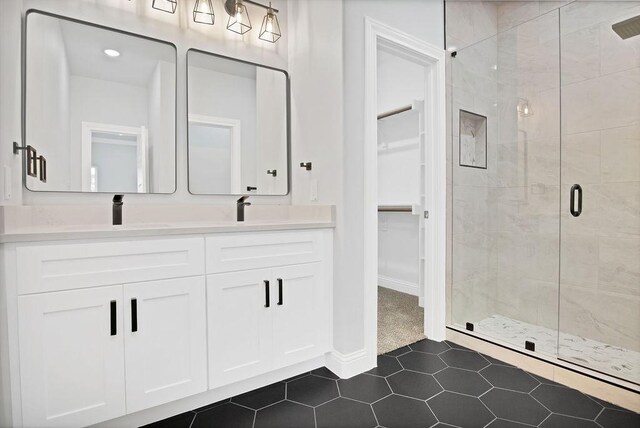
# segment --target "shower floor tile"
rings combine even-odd
[[[640,353],[589,339],[569,334],[560,333],[559,357],[565,360],[633,382],[640,383]],[[474,331],[524,348],[525,341],[535,342],[536,352],[554,356],[558,355],[557,343],[558,337],[556,330],[523,322],[499,315],[493,315],[474,324]]]

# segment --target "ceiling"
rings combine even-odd
[[[70,74],[140,86],[146,86],[159,61],[176,63],[176,51],[172,45],[154,41],[140,37],[70,21],[60,20]],[[121,53],[119,57],[110,57],[103,53],[105,49],[114,49]],[[46,19],[58,19],[46,16]]]

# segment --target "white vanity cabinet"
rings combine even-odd
[[[122,286],[110,286],[98,288],[19,296],[20,375],[23,427],[64,426],[82,426],[116,417],[125,414],[125,365],[122,307]]]
[[[271,346],[272,322],[271,312],[265,306],[264,281],[269,278],[269,269],[263,269],[207,276],[207,304],[209,312],[208,320],[209,374],[209,385],[213,388],[238,380],[244,379],[269,371],[271,363],[269,350]]]
[[[131,413],[201,392],[207,390],[206,318],[205,277],[180,278],[124,285],[124,329],[127,411]]]
[[[206,322],[204,251],[202,239],[173,239],[20,246],[16,251],[18,291],[24,293],[18,297],[18,317],[20,345],[20,374],[23,426],[84,426],[185,397],[207,389]],[[128,277],[135,279],[150,279],[172,275],[193,274],[200,276],[184,277],[111,285]],[[54,291],[63,288],[75,288],[71,290]]]
[[[207,270],[222,272],[207,276],[209,371],[209,386],[215,387],[304,361],[324,354],[330,350],[330,307],[332,264],[327,253],[331,247],[331,232],[316,231],[235,235],[232,240],[229,236],[207,237]]]
[[[83,426],[182,398],[206,390],[206,321],[204,277],[192,277],[85,289],[19,296],[20,357],[24,426]]]
[[[77,427],[95,424],[198,394],[215,394],[215,389],[268,373],[322,357],[331,349],[332,230],[326,229],[218,233],[170,237],[53,241],[4,244],[0,245],[3,291],[9,336],[7,347],[0,345],[9,360],[9,370],[3,373],[11,386],[12,426]]]

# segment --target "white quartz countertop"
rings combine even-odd
[[[43,241],[79,239],[118,238],[176,235],[221,233],[240,232],[331,228],[335,227],[334,221],[297,221],[293,220],[279,221],[268,221],[222,222],[208,222],[154,223],[144,223],[115,226],[85,225],[76,226],[50,227],[41,226],[22,230],[16,230],[9,233],[0,234],[0,243],[9,243]]]
[[[27,207],[0,207],[0,218],[2,225],[0,229],[0,243],[11,243],[87,239],[149,237],[156,236],[265,231],[335,228],[334,206],[258,206],[249,211],[247,220],[243,222],[235,222],[235,207],[205,206],[139,206],[126,207],[122,225],[111,226],[110,209],[105,210],[104,206],[49,206]]]

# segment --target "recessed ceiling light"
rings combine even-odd
[[[104,52],[107,56],[112,57],[116,57],[120,56],[120,52],[116,50],[112,49],[105,49]]]

